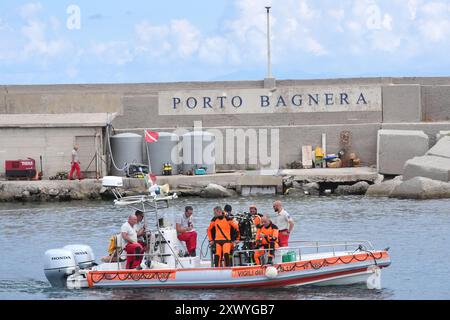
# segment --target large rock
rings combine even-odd
[[[297,188],[290,188],[286,190],[285,195],[286,196],[297,198],[300,197],[305,197],[306,195],[304,190]]]
[[[382,174],[395,175],[403,174],[403,169],[406,161],[414,157],[425,155],[429,148],[429,138],[423,131],[409,130],[379,130],[378,135],[378,148],[377,152],[378,158],[378,172]]]
[[[43,180],[41,181],[0,181],[0,201],[62,201],[75,200],[100,199],[101,182],[95,180],[71,181],[53,181]]]
[[[291,188],[288,188],[286,192],[285,191],[285,195],[294,196],[298,197],[299,196],[304,196],[309,195],[316,196],[320,195],[320,186],[318,182],[305,183],[294,181]]]
[[[208,186],[201,191],[200,196],[204,198],[222,198],[231,197],[234,195],[229,190],[222,186],[215,184],[209,184]]]
[[[438,141],[442,138],[446,136],[450,136],[450,131],[440,131],[436,136],[436,141]]]
[[[426,154],[426,155],[431,156],[443,157],[449,159],[450,159],[450,136],[445,136],[440,139],[433,148],[430,149]]]
[[[334,192],[334,194],[339,195],[364,195],[367,191],[369,187],[368,183],[364,181],[362,181],[352,185],[341,185],[336,188]]]
[[[394,198],[409,199],[431,199],[446,198],[450,198],[450,184],[440,181],[438,181],[422,177],[417,177],[410,180],[403,182],[393,190],[390,196]]]
[[[450,181],[450,158],[439,157],[435,156],[425,156],[421,157],[418,157],[408,160],[405,165],[404,174],[404,181],[409,180],[415,177],[424,177],[435,180],[439,180],[445,182]]]
[[[303,185],[302,188],[303,191],[304,189],[304,193],[308,195],[316,196],[320,195],[320,185],[316,182],[311,182],[313,183],[308,183]]]
[[[371,185],[368,189],[366,193],[366,196],[377,197],[389,197],[394,189],[402,183],[402,178],[403,177],[399,176],[394,179],[385,181],[379,184]]]

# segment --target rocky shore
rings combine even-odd
[[[371,179],[358,181],[350,181],[306,179],[299,176],[286,175],[281,178],[282,192],[278,191],[278,194],[273,196],[283,196],[292,198],[316,196],[332,196],[363,195],[373,197],[386,197],[402,199],[427,199],[450,198],[450,183],[422,177],[417,177],[404,181],[402,175],[389,180],[381,175],[375,175]],[[115,198],[109,189],[103,187],[100,180],[86,180],[79,181],[0,181],[0,202],[42,202],[88,200],[108,200]],[[240,196],[243,188],[239,183],[222,180],[222,183],[212,183],[208,180],[201,182],[194,178],[191,183],[171,185],[171,191],[176,193],[181,197],[226,198]],[[140,179],[124,179],[123,196],[129,196],[147,193],[144,180]]]
[[[86,180],[79,181],[0,181],[0,202],[38,202],[92,200],[106,200],[115,199],[111,191],[103,187],[100,180]],[[172,190],[178,193],[180,197],[193,196],[197,196],[207,198],[221,198],[238,196],[236,191],[216,184],[209,184],[202,187],[194,186],[188,186],[179,190]],[[125,179],[122,196],[131,196],[146,193],[146,188],[143,180],[131,179]]]

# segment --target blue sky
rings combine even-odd
[[[146,1],[140,0],[122,1],[86,0],[58,1],[41,0],[37,1],[0,1],[0,84],[110,83],[243,80],[263,79],[266,74],[266,21],[265,6],[272,5],[272,20],[273,74],[278,79],[301,79],[376,76],[448,76],[450,72],[450,0],[341,0],[282,0]],[[72,10],[74,4],[79,11],[79,16]]]

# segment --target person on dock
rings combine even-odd
[[[73,177],[74,171],[77,171],[77,177],[80,181],[81,179],[81,174],[80,163],[78,155],[79,146],[77,143],[73,148],[71,158],[71,169],[69,175],[69,180],[73,180]]]
[[[273,264],[273,260],[275,255],[275,250],[278,246],[279,236],[279,231],[277,226],[273,224],[269,216],[267,214],[261,218],[261,227],[258,229],[256,237],[256,245],[262,250],[255,251],[254,257],[256,264],[261,265],[261,256],[267,252],[268,256],[268,264]]]
[[[236,222],[231,218],[226,216],[225,213],[220,206],[214,207],[214,217],[211,222],[207,230],[208,238],[210,242],[210,245],[214,254],[214,267],[222,267],[222,258],[224,261],[223,265],[227,267],[231,266],[232,260],[232,255],[231,253],[233,241],[232,240],[232,234],[231,230],[235,230],[237,237],[236,241],[238,241],[240,236],[239,233],[239,228]]]
[[[128,217],[128,221],[123,224],[121,228],[121,235],[123,239],[124,249],[127,253],[126,266],[127,269],[135,269],[140,266],[143,257],[144,249],[142,245],[138,241],[138,233],[135,228],[138,221],[137,217],[133,214]]]
[[[285,209],[283,209],[281,201],[275,201],[273,204],[273,208],[277,215],[273,222],[278,226],[279,230],[279,247],[289,247],[289,238],[292,231],[294,227],[294,221],[289,214]]]
[[[197,237],[197,233],[194,229],[193,218],[193,209],[190,205],[185,207],[185,212],[179,216],[176,222],[176,228],[179,241],[185,241],[187,250],[188,256],[195,257],[196,255]]]

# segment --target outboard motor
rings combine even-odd
[[[53,249],[45,251],[45,255],[44,272],[47,279],[53,287],[66,287],[66,283],[67,277],[75,272],[77,268],[76,261],[74,255],[71,251],[63,249]]]
[[[95,264],[95,258],[92,250],[90,246],[84,245],[68,245],[63,248],[64,249],[72,252],[75,258],[75,261],[77,265],[78,265],[80,269],[87,269],[92,267],[97,264]]]

